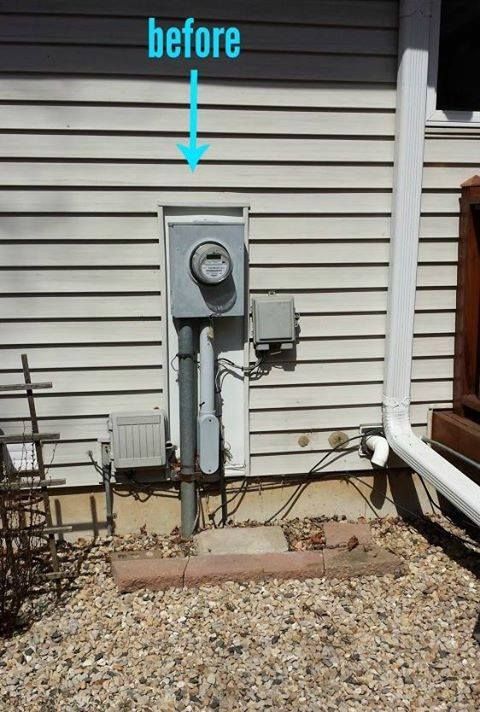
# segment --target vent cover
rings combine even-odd
[[[167,461],[166,452],[166,414],[160,410],[152,411],[126,412],[111,413],[109,421],[109,426],[112,433],[112,456],[115,469],[135,469],[157,467],[164,467]]]

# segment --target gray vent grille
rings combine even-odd
[[[166,465],[166,417],[163,411],[156,411],[128,412],[111,413],[110,418],[110,428],[112,432],[112,452],[115,469],[135,469],[153,467],[162,467]]]

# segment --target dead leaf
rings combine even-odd
[[[359,545],[359,541],[357,537],[356,536],[352,536],[348,541],[347,543],[347,547],[348,551],[351,551]]]

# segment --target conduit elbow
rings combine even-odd
[[[365,438],[365,445],[372,453],[371,462],[378,467],[385,467],[389,454],[389,445],[385,437],[378,435],[370,435]]]

